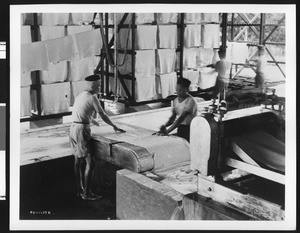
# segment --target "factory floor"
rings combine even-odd
[[[73,158],[69,158],[65,161],[59,162],[60,164],[44,165],[46,168],[27,167],[21,174],[21,184],[24,188],[20,195],[20,219],[87,219],[110,220],[116,219],[116,198],[115,175],[117,168],[107,164],[103,166],[103,174],[101,174],[100,188],[94,192],[102,195],[102,199],[95,201],[85,201],[75,196],[75,189],[73,167]],[[123,104],[108,102],[105,102],[105,110],[109,116],[132,112],[136,112],[164,107],[171,106],[167,103],[157,103],[126,108]],[[48,179],[34,177],[34,174],[40,174],[43,170],[45,174],[48,168],[54,173],[56,177],[54,184],[50,185],[47,182]],[[285,84],[279,84],[274,86],[280,96],[285,96]],[[29,127],[29,122],[21,123],[21,130]],[[63,123],[70,122],[70,116],[63,118]],[[31,184],[22,183],[22,176],[24,180],[31,180]],[[35,187],[35,191],[29,190],[35,185],[34,181],[40,184]],[[64,167],[63,171],[58,170],[57,166]],[[57,164],[57,161],[52,162]],[[57,190],[59,186],[61,189]],[[54,187],[58,184],[58,187]]]
[[[116,172],[119,168],[103,161],[98,161],[96,165],[98,166],[97,171],[102,171],[94,175],[94,188],[93,192],[102,196],[102,198],[96,201],[89,201],[83,200],[75,195],[76,193],[73,168],[74,160],[73,155],[66,158],[62,158],[40,163],[27,165],[21,167],[20,183],[21,187],[20,200],[20,219],[28,220],[43,219],[59,219],[80,219],[87,220],[91,219],[104,220],[111,220],[116,219],[116,185],[115,187]],[[105,110],[109,116],[160,108],[169,106],[169,103],[156,103],[126,108],[121,104],[114,104],[111,102],[105,102]],[[63,118],[64,123],[69,122],[71,117],[69,116]],[[23,125],[23,129],[29,125],[25,126]],[[39,174],[38,178],[35,174]]]

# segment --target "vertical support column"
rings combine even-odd
[[[118,40],[117,29],[118,25],[117,24],[117,20],[116,13],[114,13],[114,30],[113,28],[114,34],[113,32],[114,36],[114,86],[115,84],[114,91],[114,101],[117,101],[118,95],[118,66],[117,68],[118,63],[117,61],[118,51],[117,38]]]
[[[264,44],[264,40],[265,28],[265,13],[261,13],[260,24],[260,33],[259,44],[262,45]]]
[[[106,66],[105,68],[106,72],[106,76],[105,91],[106,95],[108,95],[109,91],[109,78],[110,80],[109,71],[109,66],[108,61],[109,57],[108,59],[109,54],[106,54],[107,58],[105,62],[106,62]],[[108,38],[109,31],[108,24],[108,13],[105,13],[105,39],[108,43],[109,36]],[[109,48],[106,49],[109,50]]]
[[[228,17],[227,13],[222,13],[222,43],[221,47],[224,49],[226,49],[227,33],[227,17],[228,19],[227,15]]]
[[[132,83],[131,81],[132,87],[132,98],[131,102],[136,102],[135,87],[136,80],[135,73],[135,61],[136,57],[135,44],[135,13],[132,13],[132,22],[131,26],[132,34],[132,62],[131,66],[132,70]]]
[[[231,18],[231,42],[233,42],[234,38],[234,17],[235,13],[232,13]]]
[[[41,115],[41,92],[40,75],[40,71],[34,71],[36,83],[35,84],[35,89],[37,94],[36,98],[37,102],[37,106],[38,116],[39,118]],[[33,13],[34,20],[33,31],[33,42],[34,42],[38,41],[39,37],[38,32],[38,20],[37,13]]]
[[[183,61],[184,45],[184,32],[185,26],[184,22],[185,14],[183,13],[181,13],[180,28],[180,68],[179,73],[180,78],[183,77]]]

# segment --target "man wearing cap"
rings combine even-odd
[[[169,119],[165,124],[161,126],[159,131],[155,134],[161,136],[167,135],[175,129],[177,128],[177,136],[181,137],[185,139],[189,142],[190,136],[190,124],[192,120],[197,114],[197,104],[194,98],[188,93],[189,87],[191,83],[188,79],[180,78],[177,82],[176,88],[176,92],[178,97],[174,99],[172,110],[172,114]],[[168,125],[170,127],[167,129]]]
[[[92,117],[96,115],[97,112],[103,120],[103,121],[112,126],[115,131],[126,132],[119,128],[113,123],[111,121],[105,112],[102,108],[98,100],[95,95],[99,92],[100,84],[98,75],[92,75],[85,78],[87,87],[85,91],[81,93],[76,97],[72,113],[72,124],[70,130],[70,140],[71,148],[75,157],[75,162],[74,166],[77,190],[77,195],[86,200],[96,200],[102,197],[92,193],[90,187],[91,181],[91,177],[93,162],[93,157],[91,147],[90,122],[98,126],[99,126],[98,122]],[[81,169],[85,161],[85,168],[83,174]]]

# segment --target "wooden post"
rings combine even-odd
[[[106,73],[106,83],[105,90],[107,96],[109,92],[109,78],[110,80],[109,73],[109,66],[108,61],[109,57],[108,59],[109,54],[106,54],[107,57],[106,62],[106,69],[105,67]],[[108,35],[109,31],[108,24],[108,13],[105,13],[105,40],[108,41]]]
[[[259,43],[261,46],[264,42],[264,35],[265,31],[264,33],[265,25],[265,13],[261,13],[260,26],[260,32]]]
[[[132,34],[132,66],[132,89],[132,97],[131,102],[136,102],[135,89],[136,78],[135,75],[135,54],[136,56],[135,47],[135,13],[132,13],[132,22],[131,26]]]
[[[185,14],[183,13],[181,13],[180,30],[180,68],[179,73],[180,78],[183,77],[183,61],[184,45],[184,31],[185,27],[184,20]]]
[[[37,106],[38,116],[39,118],[41,115],[41,92],[40,75],[40,71],[33,71],[35,75],[36,82],[35,85],[35,89],[37,94],[36,98],[37,102]],[[38,40],[38,20],[37,13],[34,13],[33,15],[34,19],[33,32],[33,42],[39,41]]]
[[[227,33],[227,24],[228,20],[227,13],[223,13],[222,16],[222,43],[221,47],[226,50]]]

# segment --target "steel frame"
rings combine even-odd
[[[285,45],[285,43],[268,41],[279,26],[284,26],[285,15],[279,20],[277,24],[266,24],[265,21],[266,14],[262,13],[254,15],[252,19],[249,18],[246,13],[231,13],[231,22],[225,26],[231,26],[231,31],[230,35],[231,41],[239,42],[244,43],[248,43],[248,46],[265,45],[266,50],[272,59],[272,61],[268,61],[268,63],[275,63],[278,68],[284,77],[286,77],[285,73],[279,65],[280,64],[285,64],[285,62],[277,61],[269,49],[267,45]],[[247,41],[239,41],[239,40],[243,34],[249,27],[259,39],[259,41],[253,41],[250,43]],[[244,22],[244,24],[234,24],[234,20],[236,16],[240,17]],[[245,27],[234,37],[233,35],[234,27]],[[236,72],[230,77],[232,78],[236,77],[245,67],[243,66],[236,70]],[[254,53],[250,54],[247,60],[250,60],[256,55],[257,51],[254,51]],[[266,36],[265,28],[268,27],[274,27]],[[260,23],[253,23],[260,17]],[[258,32],[254,26],[259,26],[260,30]],[[240,64],[236,64],[237,67]]]

